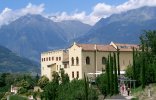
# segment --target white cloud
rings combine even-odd
[[[27,13],[34,14],[41,14],[44,10],[44,4],[37,5],[33,5],[30,3],[25,7],[27,8],[23,8],[21,11],[22,13],[27,14]]]
[[[58,17],[51,18],[55,21],[69,20],[73,20],[73,19],[82,21],[82,22],[92,25],[96,23],[99,19],[108,17],[109,16],[113,14],[115,14],[123,12],[134,9],[139,8],[145,6],[156,6],[156,0],[130,0],[122,4],[116,6],[112,5],[110,5],[103,3],[99,3],[94,6],[92,11],[88,16],[84,11],[80,12],[76,12],[71,14],[67,14],[66,12],[59,13],[59,15],[57,12],[56,16]]]
[[[36,5],[34,5],[30,3],[24,8],[16,10],[13,10],[9,8],[5,8],[0,14],[0,26],[4,24],[7,24],[11,22],[12,21],[13,21],[18,18],[27,14],[42,14],[42,13],[44,10],[44,4]]]
[[[32,14],[42,14],[42,15],[51,19],[55,21],[70,20],[78,20],[84,23],[86,23],[92,25],[96,23],[96,22],[102,18],[105,18],[113,14],[115,14],[127,11],[133,9],[134,9],[145,6],[156,6],[156,0],[130,0],[126,2],[119,5],[109,5],[105,3],[99,3],[95,5],[90,13],[91,14],[86,14],[86,12],[84,11],[78,11],[77,9],[73,12],[72,13],[68,13],[64,11],[65,12],[59,12],[51,14],[43,14],[44,9],[44,4],[36,5],[34,5],[30,3],[24,8],[19,9],[17,10],[13,10],[9,8],[5,8],[0,14],[0,27],[2,24],[6,24],[24,15],[29,13]]]

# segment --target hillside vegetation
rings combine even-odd
[[[19,56],[14,53],[8,49],[2,46],[0,46],[0,72],[27,72],[38,73],[39,71],[39,69],[38,64],[30,60]]]
[[[135,90],[133,90],[132,95],[133,95],[139,99],[140,100],[155,100],[156,97],[155,93],[156,95],[156,84],[150,84],[151,96],[152,97],[148,97],[148,91],[149,93],[148,89],[149,91],[149,86],[146,86],[144,90],[142,89],[140,88],[142,87],[140,87]]]

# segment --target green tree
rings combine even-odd
[[[136,49],[135,51],[133,47],[133,63],[132,70],[133,72],[131,76],[130,73],[130,68],[128,68],[126,72],[129,77],[132,76],[133,76],[133,78],[137,80],[136,83],[137,81],[137,86],[141,85],[143,89],[144,87],[145,89],[145,85],[149,85],[148,84],[156,82],[156,67],[153,66],[156,66],[156,45],[155,47],[156,43],[156,31],[146,31],[141,35],[140,40],[141,45],[140,43],[140,45],[141,51]]]
[[[39,79],[38,84],[41,88],[43,88],[49,83],[49,79],[45,76],[43,76]]]
[[[141,79],[142,84],[142,88],[145,88],[145,63],[146,65],[145,60],[145,54],[144,49],[145,51],[145,42],[144,44],[145,40],[144,42],[143,37],[140,37],[141,42],[142,46],[142,63],[141,76],[142,76]]]
[[[116,59],[116,55],[114,51],[113,54],[113,58],[114,64],[113,62],[114,70],[114,93],[117,94],[118,94],[118,81],[117,72]]]
[[[15,84],[19,87],[22,87],[26,89],[28,89],[30,85],[27,81],[23,79],[23,81],[22,79],[19,83]]]
[[[106,69],[107,81],[107,94],[111,93],[110,92],[110,72],[109,68],[110,70],[109,66],[110,56],[108,54],[108,57],[106,65]]]
[[[104,73],[100,75],[96,78],[97,85],[101,92],[104,96],[105,98],[108,94],[108,85],[107,74]]]
[[[118,72],[118,76],[120,76],[120,51],[118,47],[117,48],[117,62]]]
[[[53,82],[48,83],[45,87],[44,89],[45,99],[48,100],[56,100],[56,99],[58,96],[58,86],[60,86],[56,83],[52,81]]]
[[[134,58],[136,58],[135,53],[135,48],[133,46],[133,66],[132,64],[133,70],[133,79],[136,80],[136,64],[135,63],[136,59]]]
[[[110,62],[109,60],[110,65],[109,63],[110,67],[110,95],[113,95],[114,93],[114,80],[113,67],[113,57],[111,56],[111,52],[110,54],[110,58],[109,56]]]
[[[69,82],[69,77],[67,73],[65,75],[65,73],[64,69],[59,70],[61,71],[61,80],[62,84],[70,83]]]
[[[59,82],[60,78],[59,73],[54,71],[52,75],[53,79],[52,81],[57,84],[59,84]]]
[[[85,100],[89,100],[88,97],[88,87],[89,89],[88,79],[85,74],[84,72],[84,81],[85,93]]]

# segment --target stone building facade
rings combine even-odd
[[[119,48],[120,52],[119,58],[120,64],[120,68],[123,72],[127,67],[128,65],[132,65],[132,47],[137,48],[138,48],[138,45],[130,44],[120,44],[111,42],[111,43],[107,45],[89,44],[77,44],[75,43],[70,47],[66,50],[60,50],[44,52],[41,55],[41,75],[43,75],[47,76],[51,81],[52,79],[52,75],[53,71],[59,72],[62,67],[69,76],[70,80],[76,78],[80,79],[83,78],[84,73],[88,75],[89,77],[93,77],[97,75],[95,74],[99,74],[103,71],[101,70],[105,70],[106,64],[106,60],[109,54],[115,52],[117,52],[117,47]]]

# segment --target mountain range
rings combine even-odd
[[[38,63],[32,61],[26,58],[21,57],[17,55],[10,50],[2,46],[0,46],[0,72],[6,72],[4,73],[8,72],[12,73],[13,72],[19,73],[23,72],[21,73],[25,72],[23,73],[27,72],[28,74],[28,72],[32,74],[35,74],[40,72],[40,68]]]
[[[75,37],[79,37],[79,35],[81,36],[86,32],[89,30],[90,26],[86,24],[84,24],[78,21],[65,21],[56,23],[49,19],[42,17],[44,16],[38,15],[33,15],[30,14],[23,16],[9,24],[9,25],[2,26],[0,30],[0,44],[4,46],[5,46],[21,56],[23,56],[35,61],[39,61],[41,52],[49,50],[54,49],[62,48],[67,46],[69,41]]]
[[[156,7],[144,7],[140,8],[132,10],[118,14],[115,14],[107,18],[103,18],[96,23],[85,35],[85,36],[79,38],[76,40],[80,42],[91,43],[108,43],[111,41],[119,42],[124,43],[138,43],[139,41],[139,37],[144,31],[145,30],[155,30],[156,28]]]
[[[111,15],[110,17],[105,18],[101,18],[95,25],[91,26],[75,20],[68,20],[60,22],[55,22],[51,20],[40,15],[32,15],[30,14],[23,16],[7,25],[2,26],[0,29],[0,45],[2,45],[8,48],[19,55],[30,59],[39,62],[41,52],[55,49],[64,48],[65,48],[70,45],[74,41],[82,43],[94,43],[105,44],[110,42],[111,41],[125,43],[139,43],[139,37],[141,33],[145,30],[155,30],[156,28],[156,7],[143,7],[141,8],[135,9],[125,12],[118,14]]]

